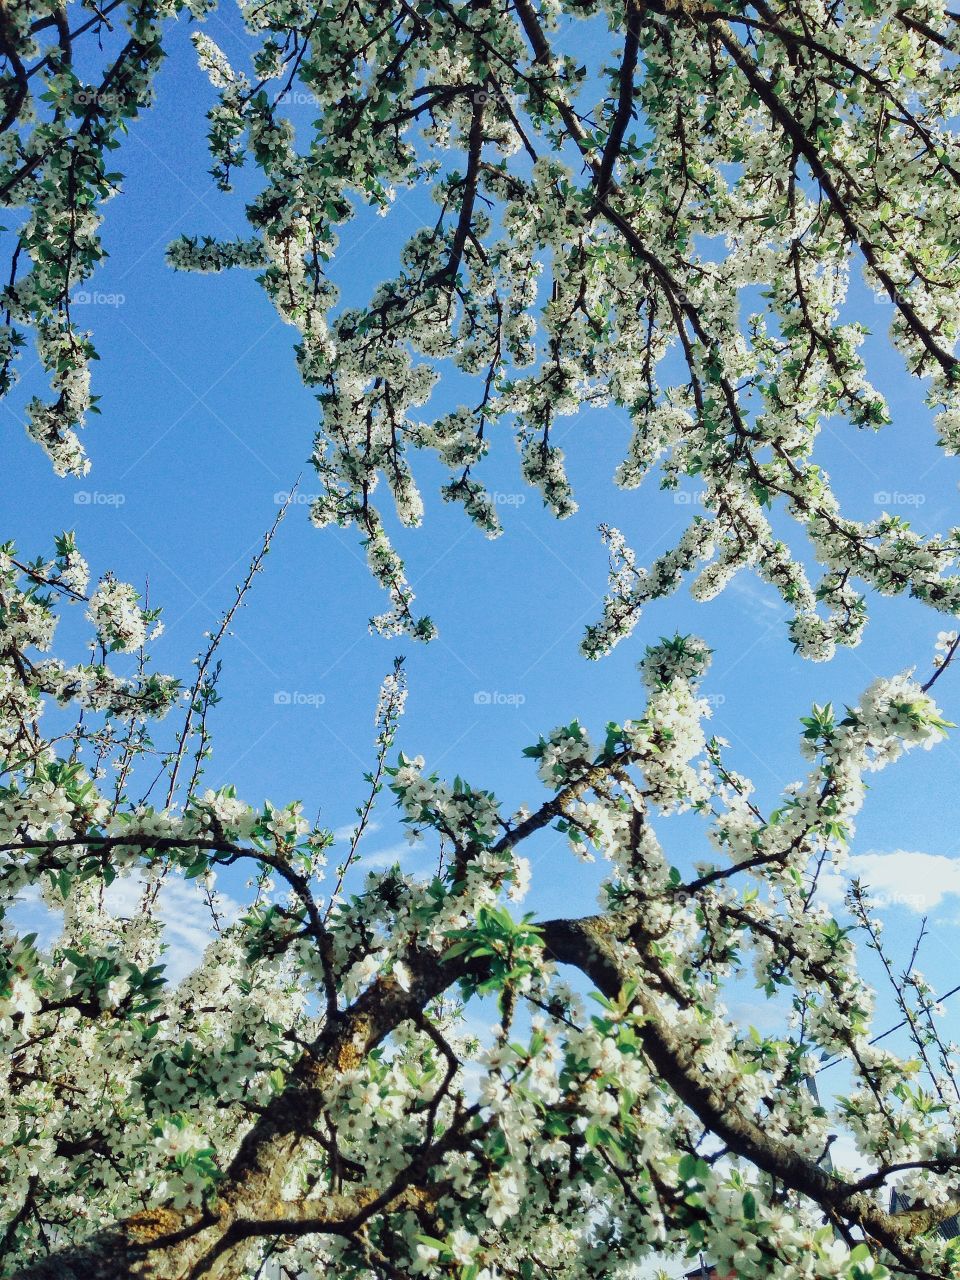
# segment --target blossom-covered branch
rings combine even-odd
[[[17,381],[17,361],[31,335],[55,396],[51,402],[34,395],[26,407],[26,429],[49,456],[57,474],[84,474],[90,465],[77,432],[88,412],[98,412],[90,384],[90,363],[97,357],[91,333],[80,327],[70,309],[77,286],[88,280],[105,255],[100,239],[101,205],[117,193],[122,175],[111,170],[111,158],[130,122],[151,102],[153,79],[163,56],[164,25],[184,10],[199,18],[215,5],[215,0],[109,0],[101,6],[91,0],[62,4],[48,0],[20,0],[0,6],[0,207],[13,215],[8,232],[10,269],[0,295],[0,395],[5,395]]]
[[[3,1274],[37,1280],[252,1276],[268,1260],[294,1275],[459,1277],[625,1275],[644,1257],[708,1250],[742,1277],[952,1277],[954,1254],[934,1229],[960,1202],[960,1114],[951,1046],[911,1063],[871,1043],[873,994],[857,974],[852,938],[819,902],[814,885],[825,861],[842,866],[869,774],[910,749],[935,746],[949,726],[910,673],[874,682],[843,716],[817,706],[802,726],[809,771],[767,812],[705,726],[711,708],[700,692],[711,654],[695,637],[676,637],[649,650],[641,664],[647,706],[594,741],[578,721],[556,728],[527,749],[549,794],[536,808],[505,815],[491,792],[432,774],[418,758],[382,763],[403,704],[398,670],[387,677],[378,711],[374,793],[385,776],[415,845],[442,846],[443,860],[373,872],[345,893],[344,867],[326,884],[327,832],[309,827],[298,804],[247,806],[230,788],[184,793],[163,808],[112,802],[82,764],[82,737],[64,760],[52,744],[37,750],[41,705],[31,703],[31,752],[22,752],[22,701],[6,699],[7,782],[0,794],[0,887],[5,942],[0,1001],[6,1082],[0,1116],[4,1161]],[[177,984],[166,980],[157,902],[129,917],[104,909],[104,894],[117,878],[183,877],[206,883],[248,866],[257,901],[213,934],[197,969]],[[571,856],[606,861],[598,912],[542,921],[510,909],[528,890],[531,851],[550,827],[565,833]],[[54,560],[13,571],[5,589],[27,611],[38,580],[68,601],[86,588],[69,540]],[[706,851],[685,874],[669,864],[656,833],[663,817],[686,810],[701,816]],[[764,1035],[740,1025],[725,1005],[731,980],[749,975],[780,1012],[782,1032]],[[36,645],[11,610],[1,617],[6,686],[15,690]],[[62,924],[47,947],[18,926],[18,900],[37,891]],[[844,1061],[849,1081],[842,1096],[823,1102],[804,1086],[824,1053]],[[823,1162],[838,1131],[858,1149],[858,1170]],[[495,1001],[498,1022],[486,1040],[470,1026],[480,1001]],[[929,991],[900,984],[899,1007],[929,1016]]]
[[[958,93],[956,17],[937,3],[823,6],[798,0],[744,6],[679,0],[532,3],[401,5],[390,13],[353,0],[301,15],[268,3],[243,12],[258,46],[251,75],[232,64],[206,35],[196,36],[198,54],[220,96],[210,115],[210,142],[221,183],[246,156],[261,169],[264,188],[248,208],[253,239],[228,242],[184,236],[169,251],[173,265],[202,271],[254,265],[282,317],[299,329],[299,371],[323,405],[314,461],[324,488],[311,513],[316,524],[357,525],[392,607],[374,623],[382,630],[430,637],[374,499],[385,481],[403,524],[419,525],[424,510],[411,465],[417,450],[432,450],[450,472],[442,492],[492,537],[501,527],[481,469],[499,427],[513,431],[524,475],[560,519],[577,509],[558,439],[559,423],[590,406],[615,405],[632,424],[630,442],[610,447],[617,483],[630,490],[652,475],[667,489],[696,477],[705,510],[651,567],[638,566],[623,534],[609,529],[611,589],[601,618],[587,630],[583,651],[595,658],[630,633],[647,602],[672,593],[692,574],[694,595],[708,600],[743,569],[755,569],[788,603],[793,644],[814,660],[859,641],[866,618],[864,586],[886,594],[907,592],[947,615],[958,611],[957,531],[924,536],[887,511],[862,521],[843,511],[816,456],[818,433],[830,418],[873,432],[891,417],[860,352],[867,331],[849,284],[854,271],[891,306],[890,339],[936,417],[939,443],[952,454],[960,441],[955,293],[960,283],[960,154],[952,120]],[[400,273],[341,308],[329,271],[346,224],[363,204],[388,217],[398,190],[429,188],[439,213],[402,245]],[[449,364],[473,381],[477,397],[449,411],[429,407],[434,383]],[[773,532],[784,510],[806,534],[822,575],[808,577],[805,547]],[[301,137],[286,92],[297,81],[313,105],[309,136]]]

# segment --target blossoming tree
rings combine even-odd
[[[380,5],[350,0],[318,8],[272,3],[241,6],[253,46],[251,67],[234,67],[206,34],[195,37],[200,58],[220,96],[209,113],[214,172],[225,189],[236,166],[251,161],[263,181],[248,209],[251,236],[229,241],[184,236],[169,249],[174,266],[201,271],[253,266],[282,317],[298,329],[297,366],[323,406],[314,459],[324,490],[312,513],[317,524],[357,525],[392,604],[377,625],[426,638],[434,624],[414,614],[410,590],[373,498],[382,478],[407,525],[423,515],[411,461],[417,450],[432,450],[451,473],[442,491],[493,537],[499,518],[482,481],[482,461],[498,431],[515,434],[525,476],[559,518],[576,509],[554,425],[586,405],[614,403],[634,427],[615,479],[631,489],[658,466],[662,484],[697,475],[707,502],[670,553],[643,569],[617,530],[603,529],[611,551],[611,595],[583,645],[595,657],[630,631],[646,601],[669,594],[699,565],[693,591],[705,599],[746,566],[755,566],[791,606],[793,643],[815,659],[859,638],[865,621],[864,584],[885,593],[910,592],[948,614],[957,608],[956,531],[924,539],[890,513],[862,522],[844,514],[815,455],[818,432],[834,416],[860,432],[882,428],[890,414],[860,355],[865,325],[843,313],[852,272],[892,305],[891,340],[936,417],[939,442],[951,454],[960,440],[956,340],[960,145],[948,122],[958,111],[957,19],[937,1],[757,4],[568,0]],[[6,5],[0,28],[6,134],[0,158],[0,202],[31,212],[14,243],[2,338],[4,388],[31,326],[57,397],[31,402],[28,428],[64,473],[87,465],[76,429],[89,405],[90,338],[70,316],[70,291],[100,260],[99,207],[120,183],[106,163],[120,131],[148,100],[165,22],[184,9],[202,16],[208,0],[115,0],[103,10],[79,4],[76,24],[49,3]],[[438,213],[402,247],[399,270],[364,305],[341,309],[326,270],[344,225],[362,203],[389,214],[396,189],[429,185]],[[417,416],[446,360],[476,384],[476,399],[433,419]],[[81,76],[73,48],[116,23],[132,33],[98,76]],[[773,534],[769,512],[783,506],[806,532],[823,575],[810,582],[801,550]],[[611,28],[592,64],[582,62],[574,23]],[[295,130],[290,90],[296,83],[315,106]]]
[[[541,786],[529,809],[505,814],[481,780],[448,782],[394,748],[406,690],[400,663],[382,685],[368,787],[345,866],[325,868],[331,838],[291,803],[257,807],[201,783],[214,690],[207,653],[187,691],[148,661],[158,615],[108,573],[94,587],[73,537],[62,534],[50,555],[28,562],[11,543],[0,549],[0,1071],[0,1269],[25,1280],[284,1276],[519,1278],[631,1275],[647,1259],[706,1251],[741,1277],[957,1277],[960,1251],[936,1229],[960,1207],[960,1080],[919,977],[895,986],[915,1047],[909,1060],[872,1044],[873,994],[858,975],[850,935],[819,904],[817,876],[843,859],[869,774],[947,731],[930,689],[957,647],[949,632],[927,685],[906,674],[875,680],[844,714],[816,706],[802,728],[810,772],[766,810],[706,725],[708,648],[692,635],[663,640],[640,663],[645,695],[620,724],[560,726],[527,749]],[[889,514],[864,523],[844,515],[813,452],[827,418],[873,430],[889,416],[858,352],[864,329],[841,315],[852,268],[893,303],[892,342],[934,408],[944,449],[960,444],[955,295],[960,284],[957,17],[934,3],[642,4],[338,0],[318,6],[245,4],[253,66],[235,68],[203,33],[196,48],[216,90],[209,135],[220,184],[247,158],[262,176],[245,240],[180,239],[169,251],[179,269],[251,268],[298,337],[297,365],[322,402],[315,522],[357,525],[391,602],[379,629],[429,639],[373,498],[384,480],[406,524],[421,520],[412,456],[432,449],[451,472],[443,492],[491,535],[498,519],[478,475],[496,429],[515,432],[524,474],[559,518],[575,509],[555,435],[556,418],[607,400],[628,413],[633,431],[617,482],[702,476],[708,503],[673,550],[645,569],[613,528],[611,593],[583,648],[594,657],[628,634],[647,601],[670,593],[699,564],[694,593],[706,599],[746,566],[756,568],[792,606],[792,642],[813,659],[859,639],[866,617],[863,589],[910,593],[948,616],[958,612],[957,530],[924,540]],[[27,428],[62,474],[87,468],[77,428],[91,407],[92,338],[70,316],[71,291],[98,263],[100,206],[119,186],[107,155],[148,100],[167,22],[208,4],[127,0],[62,6],[0,3],[0,202],[21,212],[3,302],[1,393],[31,335],[55,396],[30,402]],[[388,210],[402,184],[431,187],[437,220],[405,243],[399,272],[362,307],[340,308],[325,267],[359,202]],[[573,854],[607,862],[598,912],[552,919],[519,914],[531,870],[524,852],[548,826],[567,834]],[[165,978],[158,896],[165,879],[194,878],[209,896],[212,940],[197,970],[176,985]],[[387,790],[431,858],[428,875],[389,869],[346,891],[372,805]],[[741,1028],[725,1006],[730,981],[744,973],[790,1009],[790,1027],[774,1038]],[[670,865],[657,836],[661,816],[698,814],[714,853],[687,875]],[[477,381],[477,401],[427,422],[416,418],[446,362]],[[90,661],[49,657],[60,608],[82,607],[95,631]],[[562,51],[566,19],[607,24],[606,57],[590,67]],[[770,523],[777,503],[805,529],[823,573],[816,583]],[[50,946],[17,926],[16,903],[35,893],[63,922]],[[252,892],[239,920],[218,912],[217,874],[248,867]],[[824,1053],[845,1063],[849,1086],[827,1103],[806,1086]],[[309,142],[296,137],[286,92],[297,81],[315,97]],[[138,885],[142,907],[130,917],[105,911],[104,896],[118,876]],[[496,1006],[497,1029],[485,1044],[472,1035],[463,1010],[483,998]],[[827,1158],[838,1131],[858,1150],[856,1173]],[[867,900],[852,904],[878,947]]]
[[[764,813],[703,723],[710,709],[698,692],[711,655],[695,637],[678,637],[648,651],[641,665],[647,705],[596,739],[578,722],[559,727],[528,749],[548,797],[511,816],[482,787],[439,779],[419,758],[387,763],[405,693],[399,665],[381,688],[371,801],[385,780],[412,831],[429,845],[433,874],[373,873],[353,896],[323,870],[330,836],[309,826],[298,805],[249,807],[229,789],[203,792],[190,781],[164,804],[128,803],[123,783],[132,759],[160,738],[147,726],[176,700],[176,683],[141,670],[133,681],[111,676],[108,654],[142,648],[151,625],[130,588],[105,578],[88,601],[98,649],[94,664],[67,665],[47,657],[59,602],[84,597],[87,567],[68,538],[50,561],[24,565],[9,545],[2,558],[4,788],[0,792],[0,895],[7,906],[31,885],[63,916],[63,934],[46,950],[7,923],[0,1014],[6,1084],[0,1109],[5,1215],[2,1250],[6,1273],[24,1277],[253,1276],[270,1259],[282,1275],[451,1276],[627,1274],[646,1255],[705,1247],[744,1276],[955,1275],[956,1251],[933,1231],[960,1197],[956,1087],[948,1048],[917,1014],[915,1062],[870,1045],[872,994],[856,975],[850,938],[813,899],[818,868],[840,857],[863,799],[865,774],[942,737],[946,726],[930,696],[906,675],[874,682],[842,718],[821,707],[804,724],[809,777],[786,788],[779,808]],[[599,913],[562,919],[517,918],[503,900],[523,898],[530,872],[523,848],[551,823],[567,832],[573,852],[609,862]],[[216,930],[200,967],[175,987],[164,981],[156,889],[175,874],[207,883]],[[791,1034],[770,1039],[738,1027],[724,1008],[725,980],[745,967],[768,992],[786,991],[795,1015]],[[657,817],[689,809],[700,814],[716,853],[687,879],[669,865],[657,837]],[[241,920],[218,921],[214,885],[218,869],[248,865],[256,893]],[[821,1053],[842,1056],[851,1073],[850,1090],[829,1109],[803,1086]],[[117,875],[142,881],[143,909],[128,919],[103,910],[103,892]],[[463,1000],[495,997],[500,1024],[483,1046],[462,1025]],[[823,1163],[838,1125],[852,1136],[869,1171],[852,1176]],[[112,793],[79,760],[82,745],[124,761]],[[39,718],[44,697],[78,712],[76,728],[44,739]],[[165,775],[176,773],[184,751],[157,747]],[[594,1007],[568,978],[578,971],[600,999]],[[908,1209],[887,1209],[892,1185]]]

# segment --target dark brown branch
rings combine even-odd
[[[617,109],[612,122],[595,181],[598,201],[605,200],[609,192],[610,182],[613,172],[633,110],[634,82],[639,49],[638,28],[638,17],[634,8],[628,2],[627,26],[619,75],[619,93]]]

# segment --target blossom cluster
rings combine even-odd
[[[816,661],[860,640],[866,620],[865,590],[911,594],[948,616],[960,609],[959,531],[923,534],[889,511],[861,520],[844,510],[816,456],[823,425],[836,419],[859,432],[881,430],[891,415],[862,354],[866,325],[847,316],[855,269],[891,309],[890,341],[935,414],[939,443],[953,455],[960,439],[956,296],[960,261],[949,247],[957,213],[960,144],[949,122],[960,93],[952,30],[937,4],[923,0],[923,18],[864,4],[836,10],[797,0],[755,19],[725,1],[708,15],[681,4],[639,14],[618,59],[605,29],[582,41],[586,63],[553,50],[555,18],[623,31],[622,14],[606,3],[561,3],[460,14],[445,4],[378,24],[375,4],[328,5],[317,19],[282,5],[243,6],[253,71],[235,63],[205,35],[196,36],[198,58],[217,94],[208,139],[220,185],[248,158],[259,170],[260,190],[247,206],[250,240],[181,237],[169,250],[174,266],[205,271],[252,265],[282,318],[298,330],[297,364],[322,405],[314,461],[323,489],[311,512],[315,523],[357,527],[372,571],[391,599],[375,628],[430,639],[376,501],[385,486],[404,525],[420,525],[424,509],[411,464],[416,451],[433,451],[448,474],[440,490],[490,537],[501,525],[481,472],[495,433],[514,433],[522,475],[558,519],[577,510],[562,425],[588,408],[609,408],[605,436],[627,435],[610,457],[617,485],[632,490],[651,478],[670,492],[694,477],[703,503],[672,548],[643,568],[618,530],[603,529],[612,556],[603,616],[586,630],[583,652],[596,658],[630,633],[646,605],[689,582],[697,600],[711,599],[743,571],[753,571],[783,597],[795,650]],[[387,217],[404,188],[428,188],[439,211],[434,225],[415,228],[400,248],[400,269],[360,306],[341,307],[330,273],[345,226],[364,204]],[[452,410],[432,395],[443,362],[473,382],[475,397]],[[785,513],[810,543],[819,571],[811,577],[803,544],[777,533]],[[301,84],[310,106],[305,118],[289,102],[290,85]]]
[[[0,299],[0,394],[8,393],[17,380],[16,364],[32,333],[38,360],[49,378],[53,398],[31,397],[24,410],[26,430],[48,455],[57,475],[84,475],[90,464],[78,433],[88,413],[97,411],[91,384],[91,363],[97,356],[91,333],[82,327],[74,308],[76,287],[89,279],[106,255],[100,238],[101,206],[119,191],[122,174],[112,170],[113,155],[130,121],[152,102],[154,77],[164,55],[165,26],[181,12],[200,18],[214,6],[215,0],[124,0],[107,14],[80,4],[55,10],[41,0],[16,5],[4,22],[2,96],[3,125],[0,147],[0,206],[10,213],[11,268]],[[103,35],[120,32],[120,45],[110,54]]]
[[[191,791],[161,807],[118,799],[76,758],[60,758],[53,746],[15,759],[0,797],[0,1036],[4,1050],[0,1132],[7,1269],[30,1264],[53,1240],[104,1255],[101,1235],[150,1207],[180,1226],[157,1244],[156,1274],[177,1276],[209,1247],[230,1252],[230,1275],[246,1275],[270,1259],[302,1276],[368,1274],[371,1247],[402,1275],[490,1277],[543,1265],[559,1277],[628,1273],[644,1259],[702,1249],[749,1280],[775,1275],[880,1280],[902,1261],[947,1277],[948,1250],[931,1239],[911,1243],[881,1201],[889,1185],[917,1212],[947,1215],[960,1192],[957,1152],[960,1112],[911,1084],[919,1067],[872,1043],[873,994],[858,975],[852,939],[819,902],[815,883],[826,861],[841,864],[864,796],[864,775],[943,738],[946,722],[909,673],[874,682],[842,717],[817,706],[802,724],[810,777],[786,788],[779,809],[764,814],[721,740],[705,736],[710,650],[695,636],[675,636],[649,648],[640,664],[647,706],[596,743],[578,721],[559,727],[528,748],[549,798],[507,818],[491,792],[428,771],[423,760],[401,755],[385,776],[412,839],[440,850],[428,875],[396,866],[361,877],[349,895],[325,883],[323,852],[332,838],[306,821],[301,804],[246,804],[231,787]],[[552,827],[605,867],[596,914],[549,922],[512,912],[530,882],[532,852]],[[195,884],[210,902],[210,935],[194,969],[176,983],[167,978],[160,891],[172,881]],[[78,553],[68,537],[17,598],[18,644],[50,642],[52,629],[36,586],[81,581]],[[700,816],[712,854],[685,876],[669,863],[656,833],[657,819],[684,809]],[[820,1163],[836,1131],[846,1132],[875,1177],[872,1191],[841,1202]],[[729,981],[745,977],[772,998],[783,992],[782,1031],[765,1035],[740,1025],[724,1004]],[[399,663],[383,685],[376,717],[378,760],[391,746],[406,692]],[[829,1106],[803,1085],[823,1053],[843,1058],[850,1084]],[[61,925],[46,945],[18,928],[16,903],[36,892]],[[218,908],[217,877],[235,865],[249,868],[252,899],[230,919]],[[236,1243],[205,1235],[230,1221],[225,1210],[262,1225]],[[138,889],[140,908],[118,914],[106,908],[115,880]],[[849,1244],[821,1225],[827,1204],[866,1240]],[[564,979],[571,964],[599,989],[597,1010]],[[372,1206],[369,1227],[348,1225],[357,1205]],[[4,592],[14,591],[16,560],[8,547]],[[497,1010],[488,1034],[475,1027],[480,1008]]]

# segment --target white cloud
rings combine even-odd
[[[369,854],[363,854],[359,866],[364,870],[377,870],[389,868],[396,863],[403,863],[412,851],[412,846],[406,841],[401,841]]]
[[[8,918],[22,934],[35,933],[37,937],[35,945],[41,949],[46,949],[53,943],[59,934],[62,921],[60,913],[50,910],[43,901],[39,886],[31,883],[18,896]]]
[[[163,881],[158,898],[159,916],[164,926],[163,939],[168,948],[163,957],[169,982],[177,983],[196,967],[214,934],[213,921],[205,893],[198,882],[173,875]],[[105,906],[117,916],[132,916],[140,910],[143,882],[139,876],[131,875],[116,880],[105,892]],[[217,893],[214,899],[222,924],[233,922],[241,910],[240,904],[225,894]]]
[[[897,850],[886,853],[873,851],[860,855],[851,856],[842,874],[830,869],[820,877],[819,892],[823,900],[831,906],[837,905],[842,901],[849,879],[860,879],[871,891],[871,897],[879,907],[903,906],[919,914],[930,913],[948,896],[960,896],[960,859],[918,851]]]
[[[732,999],[727,1007],[732,1024],[742,1030],[753,1027],[763,1034],[784,1034],[788,1010],[780,1006],[775,1000],[763,1001],[744,999]]]
[[[158,898],[159,917],[164,925],[163,939],[168,948],[162,957],[168,982],[177,983],[196,967],[214,934],[211,912],[202,888],[196,881],[188,881],[179,876],[170,876],[163,881]],[[47,907],[35,886],[30,886],[19,898],[11,916],[20,928],[38,934],[37,945],[45,949],[54,943],[62,929],[62,914]],[[105,892],[105,907],[114,915],[124,917],[140,913],[144,882],[138,873],[116,879]],[[241,909],[240,904],[225,894],[217,893],[215,901],[222,923],[234,921]]]
[[[788,616],[785,605],[772,587],[757,580],[754,576],[744,573],[739,573],[730,584],[732,591],[740,597],[753,622],[767,631],[779,627],[781,620]]]
[[[345,824],[339,827],[335,828],[333,833],[335,842],[340,843],[350,843],[357,824],[354,822],[349,824]],[[374,820],[367,823],[364,833],[365,837],[380,830],[382,823]]]
[[[830,1148],[830,1152],[834,1167],[855,1175],[862,1175],[869,1171],[869,1163],[859,1151],[853,1138],[849,1133],[841,1132],[836,1134]]]

